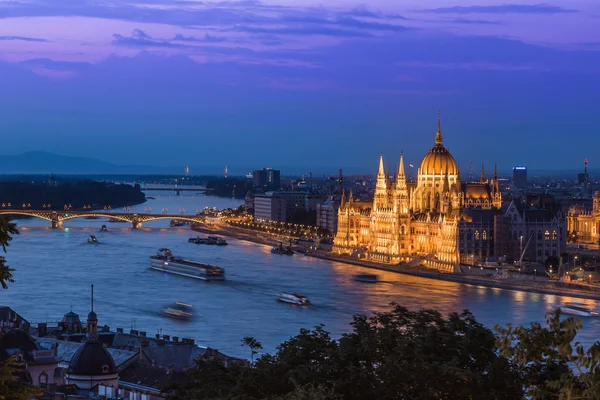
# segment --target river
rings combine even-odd
[[[17,220],[21,231],[8,248],[7,261],[14,271],[15,283],[0,293],[0,304],[12,307],[30,322],[57,321],[72,308],[84,321],[90,307],[89,284],[95,284],[95,308],[101,325],[146,331],[150,335],[160,332],[174,336],[194,338],[198,344],[212,347],[232,356],[248,357],[248,350],[239,344],[243,336],[253,336],[262,343],[266,351],[273,351],[277,345],[299,331],[322,323],[335,336],[347,331],[353,314],[389,310],[389,303],[395,302],[410,309],[433,308],[444,313],[469,309],[486,327],[508,323],[521,324],[543,320],[546,313],[565,301],[576,301],[596,306],[594,300],[578,300],[567,297],[481,287],[378,271],[382,282],[373,285],[352,281],[352,274],[369,271],[363,268],[297,254],[292,257],[270,254],[270,247],[228,238],[229,247],[201,246],[188,243],[187,238],[195,234],[187,228],[171,228],[168,221],[150,221],[140,230],[132,230],[128,224],[82,219],[67,221],[62,229],[51,229],[46,221],[35,219]],[[168,247],[176,254],[225,267],[227,278],[226,282],[206,282],[173,276],[149,270],[148,257],[161,247]],[[181,197],[169,192],[146,192],[155,199],[131,208],[131,212],[158,212],[167,207],[171,213],[184,209],[188,215],[207,206],[222,208],[238,206],[242,201],[184,192]],[[176,300],[192,304],[196,318],[189,322],[181,322],[163,317],[159,312],[163,306]],[[276,302],[275,295],[281,290],[303,293],[314,305],[302,308]],[[596,340],[600,319],[587,319],[578,339],[588,345]],[[87,244],[87,237],[93,233],[101,243],[95,245]],[[98,232],[102,224],[106,224],[109,232]]]

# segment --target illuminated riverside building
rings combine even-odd
[[[593,196],[593,205],[591,210],[587,209],[582,205],[574,205],[569,209],[567,217],[567,227],[569,234],[569,241],[588,248],[599,248],[600,244],[600,191],[596,191]]]
[[[493,218],[499,211],[502,205],[502,196],[499,189],[496,171],[490,181],[486,180],[483,169],[479,182],[462,183],[456,161],[444,146],[439,118],[434,145],[422,160],[416,182],[407,182],[402,154],[393,182],[385,172],[384,157],[380,155],[376,186],[372,202],[356,201],[351,191],[347,200],[343,195],[338,215],[338,227],[334,242],[333,252],[367,258],[374,261],[393,263],[410,260],[415,256],[429,256],[431,265],[441,269],[448,269],[461,262],[461,253],[482,259],[493,255]]]

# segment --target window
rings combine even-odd
[[[43,373],[39,375],[39,382],[40,386],[44,387],[47,383],[47,379],[48,377],[46,373],[45,372],[41,372]]]
[[[545,240],[550,240],[550,234],[548,230],[546,230],[545,233]]]
[[[477,229],[475,232],[475,239],[477,242],[480,238],[479,232]]]
[[[540,231],[538,231],[537,240],[542,240],[542,232]]]
[[[555,230],[553,230],[552,235],[552,240],[555,240],[553,241],[557,240],[557,231]]]
[[[483,230],[482,235],[482,240],[485,241],[487,240],[487,231],[485,230]]]

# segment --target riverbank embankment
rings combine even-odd
[[[319,250],[314,250],[299,246],[296,251],[305,255],[322,259],[368,268],[431,279],[448,281],[465,284],[509,290],[574,297],[589,299],[600,300],[600,291],[592,287],[588,289],[570,287],[570,284],[545,279],[521,281],[514,279],[502,279],[464,274],[444,273],[421,267],[409,267],[401,265],[384,264]],[[258,232],[249,231],[225,225],[195,225],[190,228],[198,232],[229,236],[238,239],[266,245],[274,245],[282,241]]]

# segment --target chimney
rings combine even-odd
[[[173,339],[174,342],[179,342],[179,337],[174,336]]]
[[[43,337],[46,336],[47,332],[47,324],[45,323],[39,323],[38,326],[38,333],[39,337]]]
[[[155,335],[156,339],[160,339],[160,334],[156,333],[158,334]]]
[[[130,332],[131,335],[136,335],[136,336],[138,335],[138,331],[136,330],[131,329]]]
[[[117,333],[123,333],[123,328],[118,328],[116,329]]]
[[[163,335],[163,339],[166,341],[169,341],[170,339],[170,335]]]
[[[142,331],[139,332],[140,336],[145,337],[146,337],[146,332]]]

